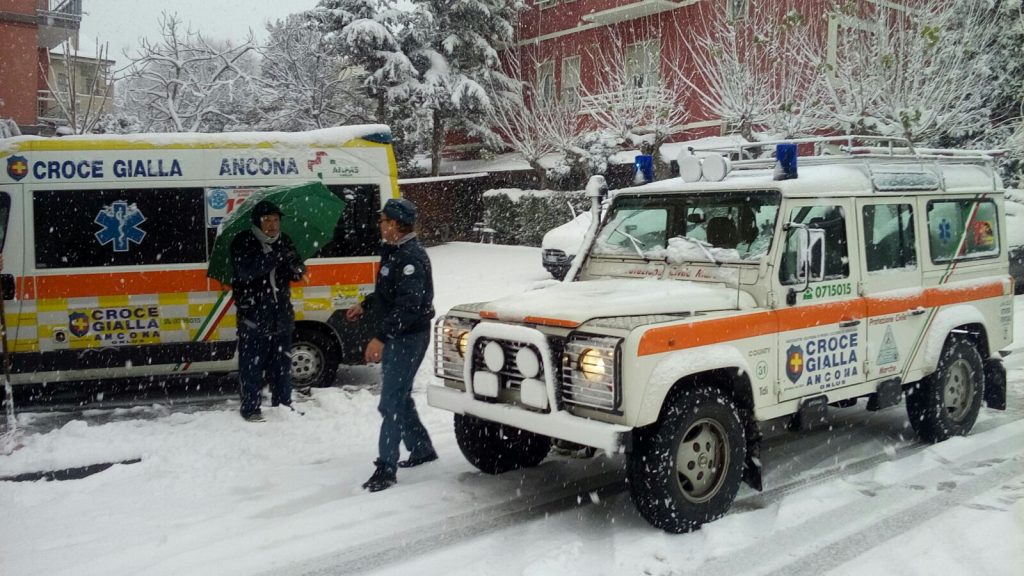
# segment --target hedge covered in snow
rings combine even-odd
[[[542,238],[547,231],[573,219],[573,209],[577,212],[588,210],[589,202],[583,191],[566,191],[503,189],[486,190],[483,197],[486,226],[494,230],[494,239],[495,243],[531,246],[540,246]]]

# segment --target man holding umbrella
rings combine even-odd
[[[366,312],[375,319],[374,337],[367,345],[364,356],[367,363],[382,362],[382,386],[378,409],[383,418],[379,439],[379,455],[373,475],[362,487],[371,492],[383,490],[396,483],[396,468],[413,467],[438,459],[427,431],[419,419],[411,393],[414,378],[429,345],[431,320],[434,315],[432,274],[430,260],[413,232],[417,211],[416,207],[410,200],[393,198],[387,201],[380,213],[379,225],[384,244],[374,292],[348,310],[346,316],[351,322],[360,319]],[[410,454],[407,460],[399,461],[400,445],[403,441]]]
[[[262,199],[251,210],[252,227],[235,235],[229,248],[234,276],[231,281],[237,312],[237,333],[239,345],[239,373],[242,417],[251,422],[262,422],[260,392],[265,374],[270,381],[273,407],[280,405],[291,407],[291,342],[294,323],[294,312],[290,297],[290,282],[303,280],[306,270],[291,238],[281,231],[281,221],[284,215],[278,205]]]

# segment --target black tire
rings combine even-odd
[[[551,446],[551,438],[513,427],[480,419],[472,416],[456,414],[454,418],[455,435],[459,447],[468,461],[481,471],[490,474],[498,474],[517,469],[530,468],[539,465],[547,456]]]
[[[338,345],[333,337],[318,330],[307,328],[298,328],[294,331],[292,346],[292,362],[291,375],[293,388],[326,387],[331,386],[334,382],[339,363]]]
[[[714,388],[699,387],[683,390],[670,400],[658,423],[640,432],[626,462],[631,497],[640,514],[654,526],[671,533],[689,532],[724,515],[730,508],[741,483],[745,464],[746,448],[743,423],[737,407],[731,398]]]
[[[985,385],[984,369],[981,357],[974,343],[968,339],[953,335],[947,340],[935,372],[916,383],[906,392],[907,410],[911,426],[923,441],[931,443],[941,442],[953,436],[966,435],[971,431],[979,413],[983,398]]]

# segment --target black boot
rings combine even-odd
[[[433,451],[426,455],[418,457],[414,457],[410,455],[409,459],[398,461],[398,468],[411,468],[430,462],[437,460],[438,456],[436,452]]]
[[[370,492],[377,492],[388,488],[397,482],[395,469],[385,464],[377,462],[376,469],[372,476],[361,487]]]

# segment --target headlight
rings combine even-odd
[[[568,340],[563,351],[562,396],[564,403],[605,410],[617,409],[620,398],[616,372],[618,349],[621,339],[606,337],[578,337]]]
[[[468,349],[469,335],[476,321],[468,319],[450,316],[442,316],[435,321],[435,329],[434,355],[435,363],[435,375],[444,379],[461,381],[465,378],[463,370]]]
[[[607,372],[607,364],[604,357],[601,352],[595,349],[589,348],[580,353],[578,364],[578,369],[588,381],[599,381],[603,379]]]

